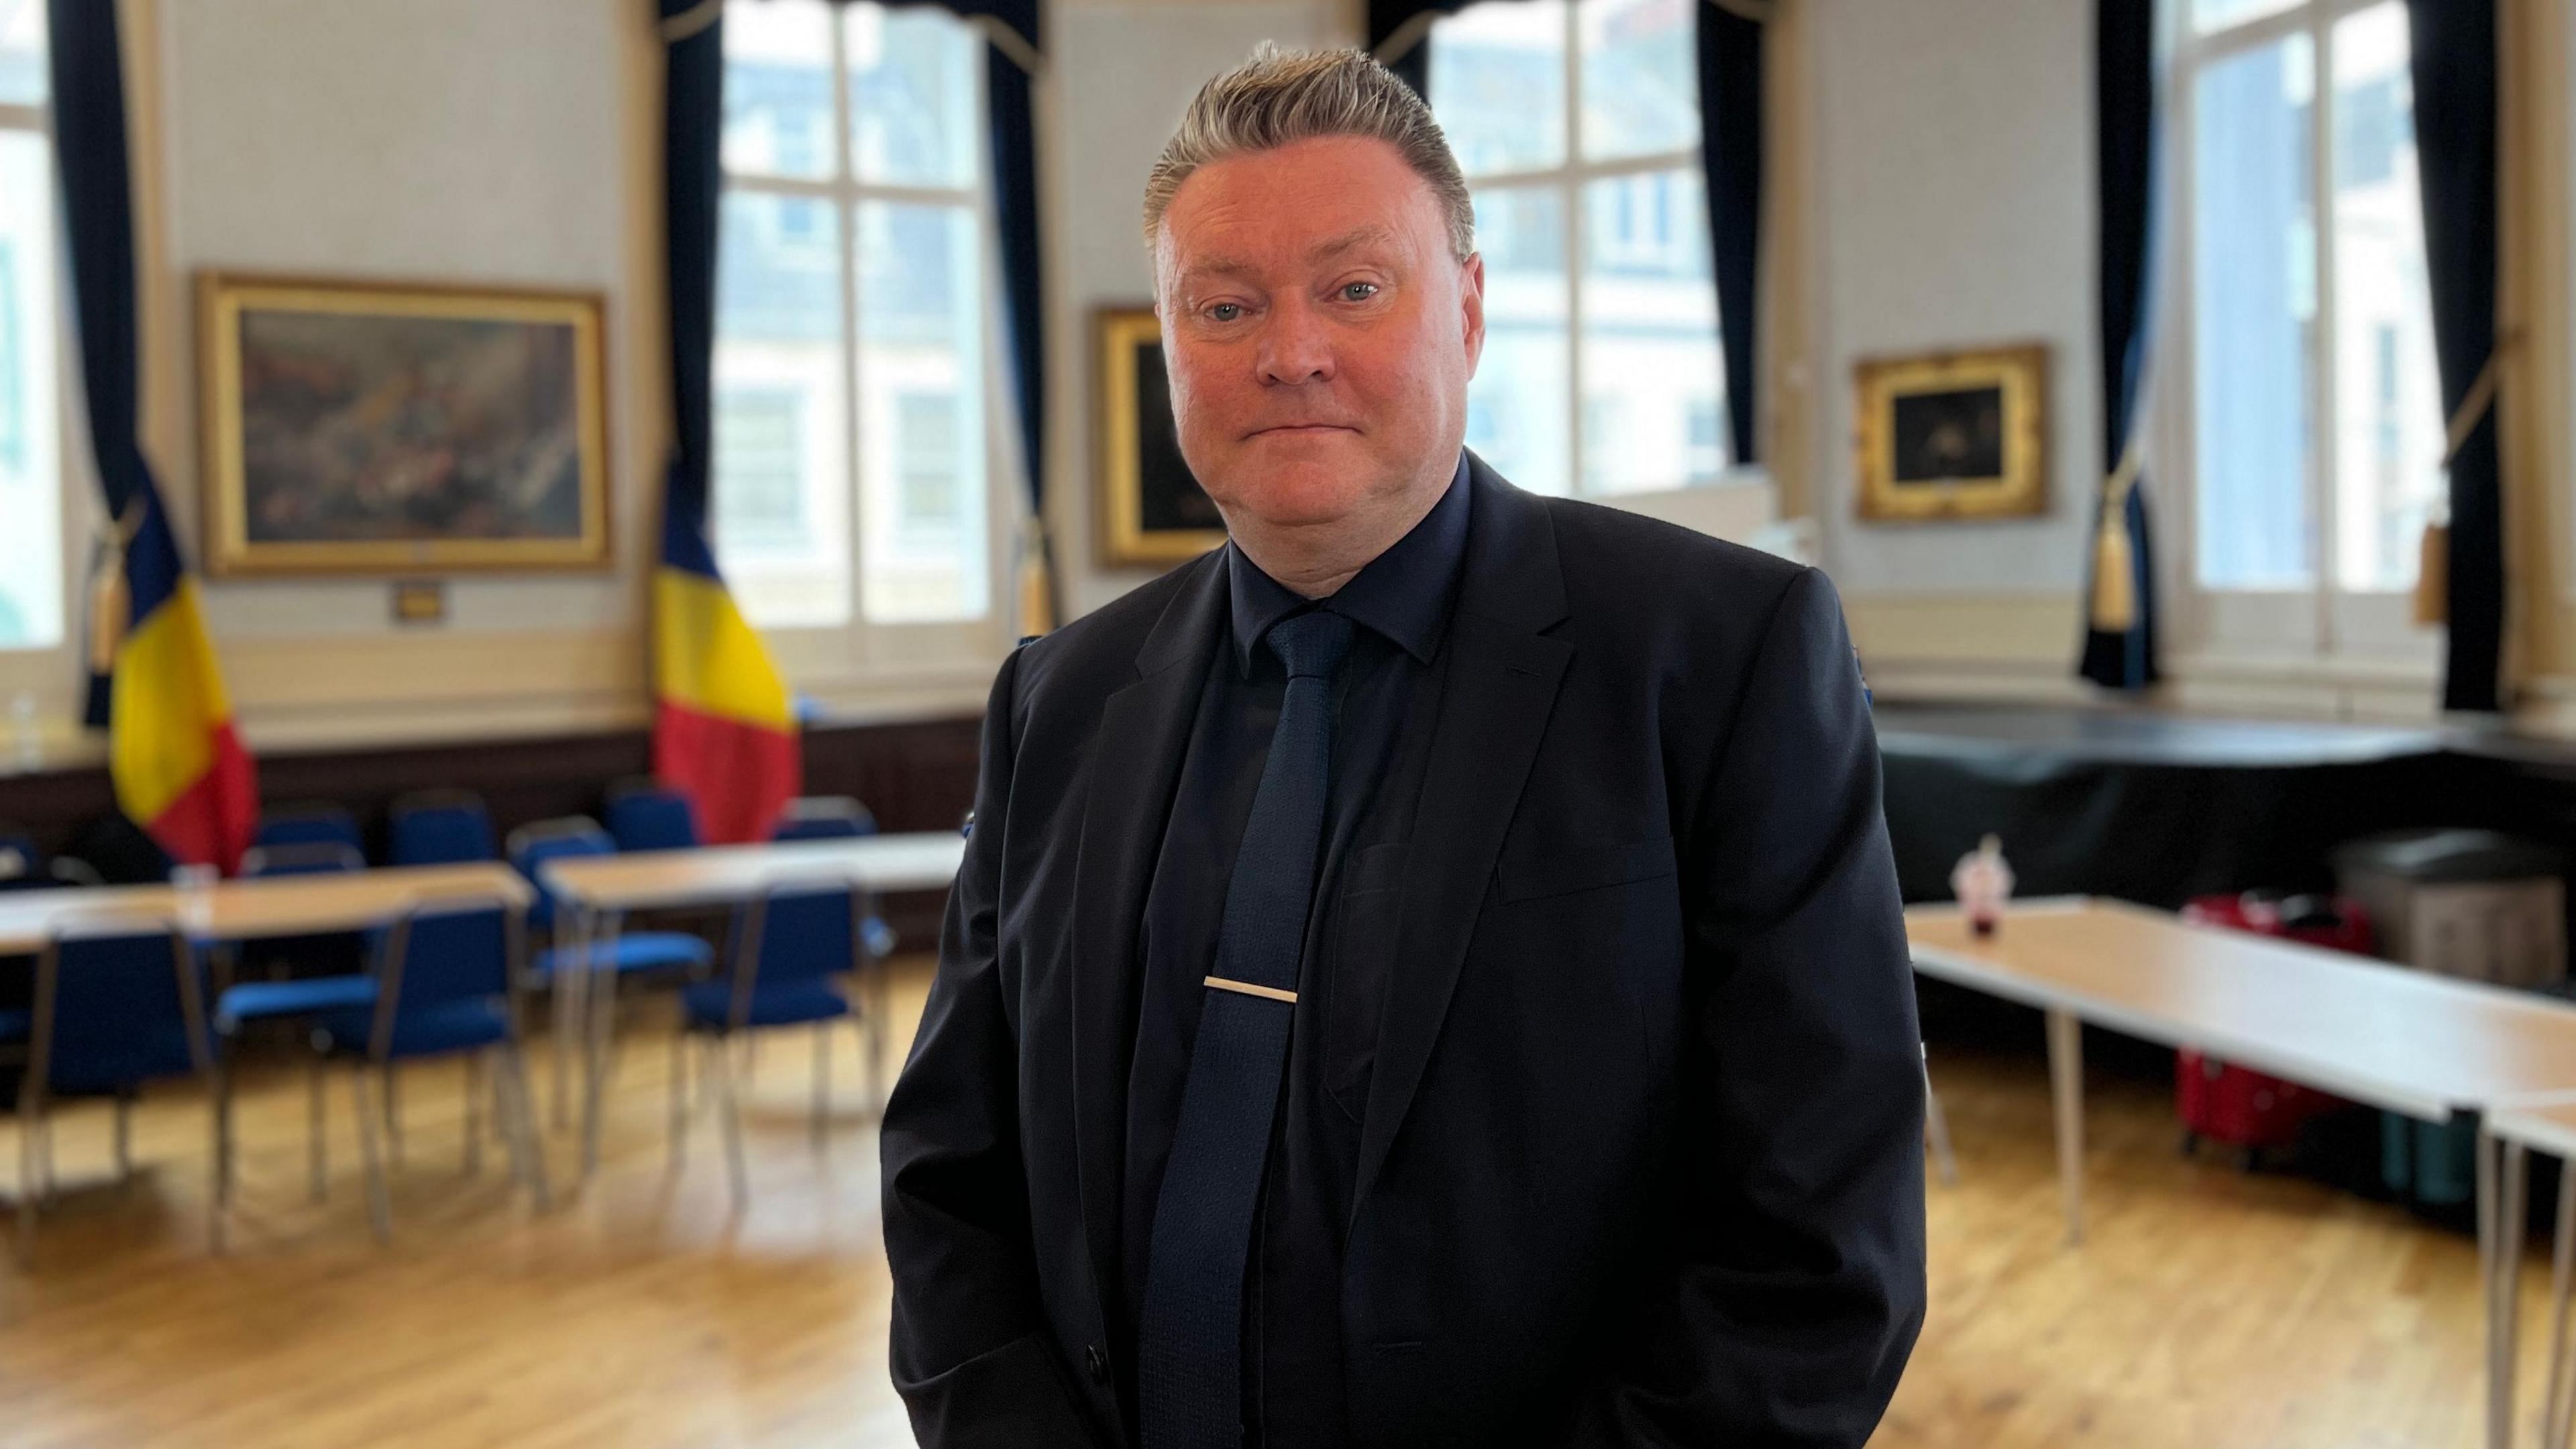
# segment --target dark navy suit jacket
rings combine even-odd
[[[1354,1438],[1364,1446],[1862,1445],[1885,1409],[1923,1314],[1922,1083],[1910,970],[1881,810],[1876,742],[1835,594],[1818,572],[1607,507],[1521,493],[1471,455],[1472,518],[1370,1084],[1339,1301]],[[893,1277],[892,1370],[921,1442],[936,1449],[1125,1446],[1105,1296],[1121,1284],[1122,1131],[1138,982],[1137,925],[1227,589],[1220,551],[1012,653],[997,675],[986,720],[975,828],[948,906],[937,978],[882,1130],[885,1235]]]

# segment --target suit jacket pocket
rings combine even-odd
[[[1507,849],[1497,868],[1497,890],[1505,901],[1528,900],[1667,877],[1677,873],[1673,839],[1667,834],[1617,845],[1567,848],[1552,841],[1518,850]]]

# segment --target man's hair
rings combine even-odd
[[[1474,251],[1472,202],[1459,165],[1427,105],[1409,85],[1363,50],[1287,51],[1264,40],[1245,63],[1203,84],[1151,171],[1144,197],[1144,236],[1149,251],[1155,247],[1159,227],[1178,188],[1197,168],[1226,157],[1275,149],[1309,139],[1350,136],[1383,140],[1394,146],[1409,167],[1429,185],[1444,214],[1453,258],[1463,263]]]

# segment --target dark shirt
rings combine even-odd
[[[1326,1449],[1349,1441],[1342,1375],[1341,1288],[1343,1244],[1404,863],[1441,692],[1448,625],[1468,529],[1471,493],[1463,457],[1447,492],[1422,521],[1328,598],[1310,605],[1228,545],[1230,628],[1211,657],[1139,929],[1142,986],[1127,1100],[1123,1253],[1123,1402],[1134,1407],[1133,1345],[1150,1259],[1150,1236],[1233,866],[1284,697],[1285,670],[1260,638],[1273,623],[1309,607],[1329,608],[1360,624],[1334,685],[1333,746],[1317,879],[1300,958],[1290,1051],[1247,1276],[1243,1356],[1251,1444],[1271,1449]]]

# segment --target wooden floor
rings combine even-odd
[[[245,1087],[241,1207],[227,1257],[204,1247],[204,1104],[174,1090],[137,1114],[135,1183],[110,1186],[107,1113],[77,1108],[57,1127],[59,1165],[73,1189],[46,1219],[33,1271],[0,1266],[0,1442],[12,1446],[894,1446],[912,1442],[884,1371],[887,1291],[877,1223],[874,1131],[862,1104],[855,1033],[835,1036],[838,1114],[822,1157],[807,1138],[809,1048],[792,1033],[764,1046],[751,1095],[751,1211],[729,1222],[720,1139],[703,1113],[676,1177],[665,1154],[665,1038],[656,1012],[639,1008],[617,1082],[601,1174],[576,1193],[574,1135],[548,1132],[549,1162],[565,1200],[542,1218],[511,1197],[497,1147],[474,1179],[461,1175],[461,1074],[445,1065],[412,1069],[404,1081],[406,1167],[394,1180],[395,1244],[380,1249],[368,1235],[346,1081],[333,1083],[330,1198],[306,1203],[302,1078],[290,1070]],[[2149,1083],[2096,1077],[2092,1090],[2089,1243],[2063,1247],[2050,1158],[2045,1078],[2037,1056],[1936,1052],[1934,1065],[1966,1174],[1959,1188],[1930,1187],[1933,1313],[1877,1444],[1889,1446],[2470,1446],[2479,1439],[2481,1336],[2473,1242],[2311,1184],[2179,1159],[2166,1096]],[[917,1012],[927,967],[899,972],[893,1061]],[[2530,1343],[2524,1422],[2536,1416],[2540,1344]],[[2535,1261],[2525,1284],[2536,1328],[2546,1273]],[[538,1098],[548,1100],[547,1053],[535,1053]],[[15,1162],[15,1132],[0,1127],[0,1163]]]

